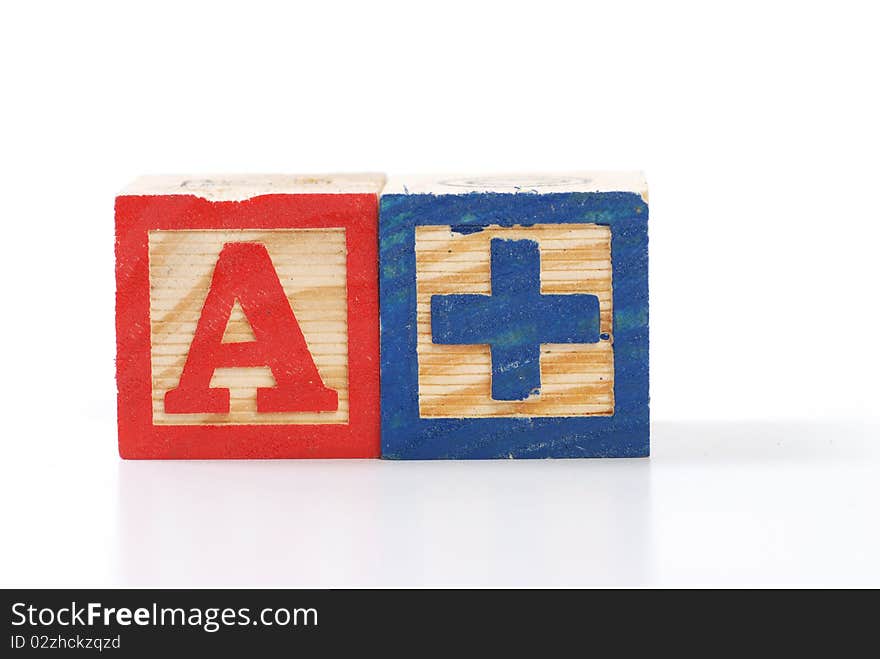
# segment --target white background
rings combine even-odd
[[[459,2],[5,3],[0,11],[0,165],[2,169],[2,423],[0,433],[0,583],[8,585],[880,585],[880,415],[877,410],[880,127],[878,16],[863,2]],[[114,362],[113,198],[120,188],[142,173],[385,171],[474,173],[644,168],[651,187],[651,313],[653,457],[648,460],[439,463],[341,462],[122,462],[116,454]]]

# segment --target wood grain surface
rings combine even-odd
[[[611,415],[614,411],[614,359],[613,354],[611,236],[610,227],[591,224],[546,224],[525,228],[491,226],[474,233],[463,234],[442,226],[421,226],[416,228],[417,341],[420,417],[451,418],[506,416],[578,416]],[[431,296],[449,294],[491,294],[490,241],[494,238],[535,240],[539,243],[541,262],[541,292],[547,294],[586,293],[597,295],[600,303],[600,332],[611,337],[594,344],[541,344],[541,392],[521,401],[498,401],[491,398],[491,353],[488,345],[441,345],[432,343],[431,320]]]
[[[348,422],[348,350],[346,284],[346,245],[344,228],[327,229],[150,231],[149,236],[152,398],[153,423],[162,425],[291,424],[339,424]],[[259,242],[266,247],[324,384],[338,393],[339,407],[332,412],[256,413],[256,388],[276,386],[270,368],[217,368],[210,386],[230,388],[230,414],[166,414],[164,407],[164,394],[177,386],[220,250],[226,242]],[[224,334],[224,342],[239,342],[253,340],[252,330],[237,301]]]

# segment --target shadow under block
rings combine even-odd
[[[636,457],[649,455],[647,187],[640,173],[589,173],[571,176],[403,178],[390,180],[381,195],[379,228],[382,409],[382,457],[394,459],[538,458],[561,457]]]
[[[117,365],[119,448],[121,457],[152,459],[209,458],[289,458],[376,457],[380,454],[377,249],[378,195],[384,179],[381,175],[333,175],[312,177],[257,175],[214,178],[184,177],[146,177],[139,179],[116,199]]]

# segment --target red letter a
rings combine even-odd
[[[230,413],[229,389],[209,387],[215,368],[269,366],[278,385],[273,388],[257,388],[257,412],[335,411],[338,406],[338,393],[324,386],[265,246],[257,243],[226,243],[222,249],[215,267],[210,289],[203,307],[178,386],[165,394],[165,412],[171,414],[204,413]],[[223,344],[222,340],[236,298],[250,323],[255,341]]]

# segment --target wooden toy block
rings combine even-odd
[[[259,175],[214,177],[143,177],[134,183],[116,199],[117,357],[119,449],[123,458],[282,458],[377,457],[379,453],[379,396],[377,235],[378,195],[385,177],[372,175],[283,176]]]
[[[396,459],[586,457],[635,457],[649,454],[647,187],[639,173],[591,173],[568,176],[466,177],[458,176],[390,179],[380,199],[380,288],[382,411],[382,457]]]

